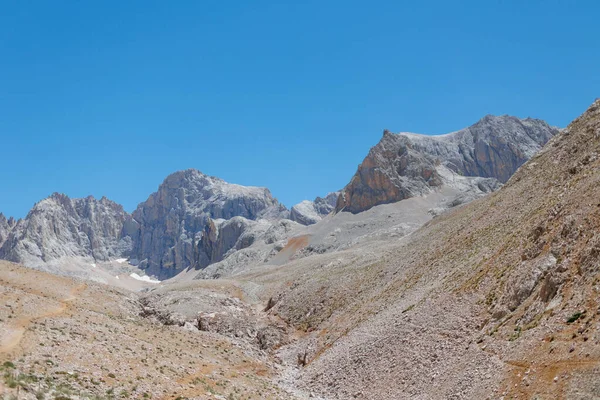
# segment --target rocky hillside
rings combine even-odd
[[[457,175],[493,178],[502,183],[506,182],[518,168],[538,151],[551,138],[560,131],[556,128],[552,127],[543,121],[534,119],[520,119],[508,116],[486,116],[471,127],[445,135],[431,136],[408,133],[394,134],[386,130],[381,140],[369,153],[350,182],[342,191],[337,202],[336,209],[356,213],[366,210],[375,205],[393,202],[428,193],[444,184],[438,168],[442,165]]]
[[[130,252],[137,233],[137,225],[121,206],[104,197],[99,200],[92,197],[72,199],[63,194],[56,193],[37,203],[23,220],[7,223],[8,226],[13,225],[0,250],[0,258],[43,269],[52,261],[67,257],[79,257],[102,261],[119,257]]]
[[[241,289],[225,282],[189,289],[171,290],[162,297],[154,293],[146,299],[135,293],[91,282],[85,282],[38,271],[0,260],[0,398],[25,400],[52,399],[170,399],[200,399],[293,400],[299,398],[275,385],[272,379],[278,368],[265,353],[285,332],[265,315],[234,296]],[[194,316],[193,322],[180,324],[187,311]],[[227,319],[210,311],[232,312],[236,313]],[[171,315],[166,307],[179,307]],[[230,330],[240,335],[223,335]]]
[[[501,189],[492,194],[436,218],[411,235],[398,240],[356,246],[345,251],[293,261],[281,268],[259,271],[239,279],[253,279],[256,283],[287,282],[271,293],[270,311],[305,333],[296,343],[281,349],[278,355],[289,365],[299,365],[294,382],[317,397],[343,399],[420,398],[483,399],[487,398],[590,399],[599,397],[600,351],[600,207],[600,99],[526,164]]]
[[[289,217],[289,211],[274,198],[267,188],[247,187],[228,183],[218,178],[208,176],[194,169],[177,172],[167,177],[155,192],[133,212],[133,217],[140,225],[139,235],[134,243],[132,255],[148,273],[164,278],[173,276],[187,268],[201,268],[220,259],[237,241],[240,236],[251,223],[242,222],[262,219],[273,220]],[[215,221],[231,219],[235,217],[243,217],[235,223],[225,224]]]

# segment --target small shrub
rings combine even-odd
[[[15,368],[14,362],[13,364],[11,361],[5,361],[2,365],[4,368],[13,369]]]
[[[583,316],[584,312],[576,312],[567,320],[567,324],[568,322],[569,324],[575,322],[581,318]]]
[[[5,378],[5,382],[9,388],[13,389],[17,387],[18,386],[18,382],[11,376]]]

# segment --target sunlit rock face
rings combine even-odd
[[[445,135],[431,136],[409,133],[394,134],[386,130],[380,142],[372,148],[349,183],[341,192],[336,205],[336,211],[348,211],[354,213],[364,211],[376,205],[395,202],[411,197],[426,194],[443,184],[452,184],[448,180],[444,180],[440,169],[442,168],[458,175],[488,178],[492,178],[504,184],[519,167],[540,150],[546,142],[559,132],[558,128],[552,127],[543,121],[529,118],[524,119],[508,116],[486,116],[471,127]]]
[[[67,257],[91,258],[98,261],[103,261],[128,255],[132,248],[132,244],[137,235],[138,227],[129,214],[125,212],[122,206],[104,197],[98,200],[91,196],[74,200],[63,194],[55,193],[49,197],[37,203],[25,218],[15,223],[7,221],[8,226],[13,225],[0,250],[0,258],[43,269],[48,262]]]

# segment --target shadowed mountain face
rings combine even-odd
[[[537,152],[551,138],[560,131],[556,128],[552,127],[543,121],[532,119],[520,119],[508,116],[486,116],[471,127],[449,134],[437,136],[430,136],[407,133],[393,134],[386,130],[382,139],[369,153],[358,169],[351,181],[342,191],[337,202],[336,211],[361,212],[379,204],[385,204],[428,193],[443,184],[438,168],[442,166],[459,175],[493,178],[504,184],[519,167]]]
[[[139,239],[135,243],[132,257],[140,261],[140,266],[152,274],[162,277],[171,277],[187,267],[201,268],[219,259],[223,254],[218,250],[225,242],[229,242],[226,250],[235,243],[249,223],[229,224],[217,242],[219,224],[214,224],[211,220],[228,220],[234,217],[243,217],[240,221],[264,219],[271,220],[289,217],[289,211],[274,198],[268,189],[257,187],[247,187],[228,183],[218,178],[207,176],[196,170],[190,169],[172,174],[159,186],[158,191],[154,193],[134,211],[133,217],[140,225]]]
[[[10,232],[17,222],[11,216],[8,220],[4,215],[5,214],[0,213],[0,249],[4,242],[7,238]]]

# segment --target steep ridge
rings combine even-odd
[[[520,119],[509,116],[494,116],[488,115],[470,127],[450,134],[435,136],[431,136],[408,133],[394,134],[386,130],[380,142],[372,148],[349,183],[342,191],[337,201],[336,210],[356,213],[366,210],[375,205],[393,202],[428,193],[444,184],[440,175],[439,167],[444,167],[456,174],[464,176],[476,176],[496,179],[502,183],[506,182],[515,171],[559,131],[543,121],[534,119]]]
[[[600,100],[595,103],[526,164],[498,192],[438,217],[404,239],[354,247],[342,252],[314,256],[239,277],[273,288],[273,282],[283,282],[277,290],[271,289],[270,311],[305,333],[297,342],[280,349],[279,356],[295,372],[284,378],[324,398],[354,399],[407,398],[495,398],[586,399],[600,396],[597,377],[600,372],[600,306],[598,299],[600,276],[600,204]]]

